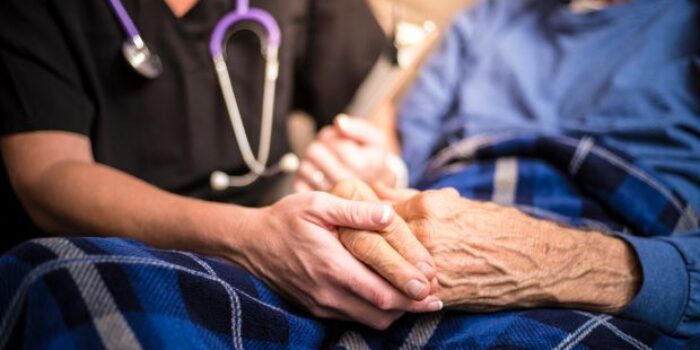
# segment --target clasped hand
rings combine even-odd
[[[271,248],[260,253],[259,242],[251,243],[243,265],[281,292],[304,306],[318,316],[355,320],[380,329],[387,327],[405,312],[435,312],[445,306],[472,311],[488,311],[510,308],[554,306],[579,308],[597,311],[618,311],[628,303],[638,291],[641,278],[640,267],[633,250],[621,239],[597,232],[585,232],[531,217],[513,208],[461,198],[454,189],[434,191],[393,190],[380,185],[370,189],[364,182],[393,183],[386,168],[387,140],[378,130],[362,120],[339,118],[334,125],[323,129],[317,141],[310,147],[295,184],[298,194],[286,198],[267,210],[274,219],[269,224],[277,223],[273,230],[291,229],[294,236],[272,235],[267,245]],[[393,204],[393,210],[382,224],[362,222],[372,214],[357,209],[381,202]],[[338,196],[352,201],[352,207],[347,210],[348,202],[340,203]],[[336,197],[311,190],[330,190]],[[270,254],[291,259],[270,260]]]
[[[640,275],[638,263],[632,250],[623,240],[597,232],[585,232],[531,217],[513,208],[461,198],[455,189],[447,189],[419,193],[411,190],[393,190],[380,186],[376,188],[379,198],[393,202],[396,213],[400,216],[394,220],[395,224],[377,233],[366,231],[342,229],[338,232],[340,240],[348,250],[399,289],[410,295],[409,281],[417,274],[415,267],[419,261],[434,262],[436,281],[432,280],[432,289],[446,306],[472,311],[490,311],[508,308],[559,306],[608,312],[617,311],[630,302],[639,287]],[[360,180],[347,180],[336,185],[332,193],[339,196],[356,200],[379,201],[374,191]]]
[[[401,274],[409,277],[407,281],[401,281],[401,288],[396,289],[348,252],[341,243],[338,236],[338,227],[351,227],[372,232],[381,232],[395,228],[399,219],[390,206],[344,199],[323,192],[307,192],[288,196],[269,207],[251,210],[239,219],[248,222],[243,234],[231,235],[226,246],[235,247],[225,256],[255,275],[281,294],[318,317],[356,321],[378,329],[385,329],[406,312],[423,312],[436,311],[442,308],[442,304],[431,292],[429,281],[434,275],[434,269],[426,270],[418,264],[411,268],[411,273]],[[410,254],[400,251],[414,262],[433,263],[427,251],[416,241],[420,254]],[[415,239],[407,230],[402,238]],[[380,264],[380,261],[366,260],[366,262]],[[396,270],[387,268],[379,268],[383,271]]]

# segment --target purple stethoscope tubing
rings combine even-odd
[[[298,166],[298,161],[292,153],[284,156],[279,164],[268,169],[267,162],[270,153],[273,115],[276,85],[279,73],[279,67],[278,54],[281,41],[281,33],[278,24],[270,14],[263,10],[249,7],[248,0],[238,0],[236,10],[225,15],[217,24],[212,34],[209,47],[234,134],[240,153],[250,172],[246,175],[232,176],[220,171],[212,172],[210,179],[211,187],[216,190],[224,190],[230,187],[243,187],[252,183],[262,176],[269,176],[281,172],[294,172]],[[265,62],[265,77],[262,107],[261,125],[257,157],[253,152],[248,139],[232,85],[227,63],[224,55],[227,38],[227,34],[233,26],[244,22],[250,22],[260,25],[265,31],[266,36],[254,31],[260,38],[263,58]]]
[[[262,176],[271,176],[281,172],[291,173],[299,168],[299,159],[292,153],[285,154],[278,164],[268,168],[267,163],[270,153],[276,84],[279,74],[279,62],[278,55],[281,42],[281,31],[278,24],[270,13],[258,8],[250,8],[248,0],[237,0],[236,9],[223,17],[217,24],[212,34],[209,45],[210,51],[235,138],[243,159],[250,171],[246,175],[233,176],[221,171],[214,171],[210,178],[211,187],[216,190],[223,190],[233,187],[242,187],[250,185]],[[234,26],[243,22],[255,23],[264,29],[265,35],[253,31],[261,41],[262,55],[265,62],[265,76],[259,144],[257,157],[253,152],[247,137],[224,55],[230,29]],[[155,54],[151,53],[120,0],[108,0],[127,37],[122,46],[125,58],[137,72],[148,78],[156,78],[163,72],[160,58]]]
[[[122,4],[121,0],[109,0],[111,6],[123,28],[128,38],[133,40],[136,37],[141,36],[138,30]]]
[[[128,14],[120,0],[109,0],[109,3],[118,19],[127,37],[122,44],[122,52],[125,58],[135,71],[147,78],[152,79],[156,78],[162,74],[162,64],[159,56],[151,52],[143,40],[137,28]]]
[[[222,18],[214,29],[210,43],[210,53],[214,56],[221,53],[222,42],[228,29],[237,22],[246,21],[251,21],[259,23],[268,32],[268,45],[279,47],[281,40],[281,32],[277,23],[269,13],[261,9],[249,8],[249,0],[237,0],[236,10]],[[137,37],[140,37],[140,33],[120,0],[109,0],[111,6],[121,25],[128,38],[132,40]]]
[[[257,23],[267,31],[267,48],[279,48],[281,41],[281,32],[279,26],[271,14],[261,9],[254,8],[250,8],[248,0],[237,0],[237,5],[236,10],[226,15],[219,21],[214,30],[210,42],[210,52],[213,58],[222,54],[223,44],[227,31],[236,24],[246,21]]]

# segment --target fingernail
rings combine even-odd
[[[443,306],[444,306],[442,301],[438,300],[431,302],[428,305],[428,311],[438,311],[442,310]]]
[[[409,295],[414,298],[421,294],[421,293],[425,287],[425,284],[417,280],[410,280],[406,285],[406,289]]]
[[[420,262],[416,264],[416,268],[420,271],[425,275],[427,276],[433,272],[433,269],[431,265],[425,262]]]
[[[393,212],[393,210],[390,206],[386,205],[379,205],[374,209],[373,214],[373,220],[377,223],[382,225],[388,223],[390,219]]]

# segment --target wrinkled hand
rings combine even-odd
[[[403,195],[407,200],[395,205],[395,210],[408,224],[415,235],[428,249],[435,260],[440,288],[438,295],[446,305],[474,311],[484,311],[518,307],[567,306],[606,312],[619,310],[633,298],[639,288],[640,278],[639,266],[633,250],[621,239],[594,232],[585,232],[563,227],[551,222],[532,218],[515,209],[494,204],[462,199],[454,189],[425,192],[411,196]]]
[[[323,128],[320,132],[317,139],[307,149],[306,156],[301,165],[294,184],[295,192],[302,192],[314,190],[329,191],[333,185],[342,180],[352,178],[358,178],[370,182],[379,181],[393,184],[393,175],[386,167],[386,160],[389,153],[386,136],[378,129],[365,120],[342,115],[335,119],[334,125]]]
[[[249,224],[245,234],[237,235],[231,244],[238,246],[239,255],[230,257],[276,290],[320,317],[357,321],[378,329],[384,329],[405,312],[419,312],[432,310],[431,302],[438,300],[433,295],[419,302],[408,298],[352,256],[338,241],[337,226],[380,231],[392,224],[395,215],[390,206],[342,199],[326,193],[310,192],[288,196],[272,206],[252,211],[251,216],[246,219]]]

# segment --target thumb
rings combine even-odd
[[[333,195],[327,194],[320,205],[316,207],[316,214],[325,224],[362,230],[379,231],[386,229],[393,221],[396,214],[390,205],[368,202],[344,199]]]
[[[365,120],[356,118],[352,118],[344,114],[340,114],[335,120],[334,125],[337,131],[342,135],[352,140],[362,144],[369,144],[380,143],[386,136],[376,127]]]

